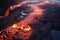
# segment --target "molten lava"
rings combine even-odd
[[[21,25],[15,24],[11,27],[13,27],[13,31],[12,29],[9,29],[13,32],[14,29],[15,31],[14,30],[15,33],[13,34],[16,34],[16,32],[20,33],[17,35],[14,35],[14,37],[24,39],[28,39],[29,37],[32,33],[32,29],[30,25]]]
[[[35,21],[37,19],[35,18],[40,18],[43,14],[44,10],[38,7],[37,5],[41,5],[50,4],[48,3],[54,4],[48,1],[44,1],[46,2],[42,2],[39,4],[32,4],[26,5],[30,7],[31,10],[32,8],[32,12],[27,15],[26,18],[25,18],[17,23],[12,25],[12,26],[3,30],[3,33],[4,35],[0,35],[0,40],[4,39],[1,37],[4,37],[5,34],[6,38],[6,40],[9,40],[9,38],[12,40],[12,37],[24,39],[27,39],[31,36],[33,29],[29,24]],[[21,6],[20,3],[19,5],[15,6],[17,5],[13,6],[10,7],[12,11],[15,7],[17,7]],[[9,36],[6,36],[7,34]],[[1,31],[0,33],[2,33]]]
[[[12,27],[12,28],[16,28],[17,26],[15,23]]]

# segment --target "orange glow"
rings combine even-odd
[[[14,6],[10,6],[10,10],[12,10],[17,7],[13,5]]]
[[[9,8],[5,11],[4,16],[0,16],[0,18],[3,18],[9,16]]]
[[[20,4],[16,4],[18,5],[14,5],[10,6],[10,10],[12,10],[17,7],[20,7],[22,5]]]
[[[18,23],[20,23],[24,24],[27,23],[28,24],[34,22],[35,19],[43,15],[43,12],[44,10],[40,8],[36,5],[31,4],[33,5],[27,5],[30,6],[30,7],[33,12],[29,13],[26,17],[27,18],[25,18]]]
[[[26,25],[19,27],[23,30],[27,31],[31,30],[31,27],[29,25]]]
[[[22,25],[20,26],[18,24],[14,24],[12,25],[12,28],[21,28],[22,30],[28,31],[31,30],[31,27],[29,25]],[[18,26],[19,26],[19,27]]]
[[[39,5],[39,6],[47,4],[51,3],[49,4],[54,4],[48,1],[43,1],[45,2],[42,2],[38,4],[30,4],[26,5],[29,6],[32,11],[32,12],[27,15],[24,19],[15,24],[14,24],[10,27],[8,28],[7,26],[6,30],[2,30],[5,31],[7,31],[7,33],[9,37],[5,38],[8,39],[8,38],[12,39],[13,36],[17,38],[28,39],[31,35],[33,30],[32,26],[28,25],[29,24],[33,23],[36,19],[36,18],[40,18],[43,14],[44,10],[37,6]],[[10,10],[13,10],[14,8],[19,7],[22,5],[20,4],[16,5],[14,5],[10,6]],[[3,40],[3,36],[7,37],[5,35],[4,33],[4,35],[0,35],[0,40]],[[8,13],[9,10],[7,10],[5,15],[8,16],[9,15],[9,11]],[[15,36],[16,32],[20,33],[17,35],[16,34]],[[59,4],[59,6],[60,6],[60,5]],[[0,31],[0,33],[1,33],[1,32]]]
[[[41,15],[42,14],[44,10],[40,8],[36,5],[30,5],[32,10],[33,10],[34,14],[39,15]]]
[[[27,28],[23,29],[27,31],[28,31],[32,28],[29,27]]]
[[[13,28],[17,28],[17,25],[15,24],[11,27]]]

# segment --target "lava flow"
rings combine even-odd
[[[28,39],[31,35],[33,30],[32,27],[29,24],[32,23],[35,19],[39,17],[42,16],[43,13],[43,10],[39,8],[38,6],[35,5],[29,5],[33,11],[33,12],[29,13],[26,18],[25,18],[24,19],[17,23],[12,26],[13,28],[16,28],[19,29],[21,31],[19,32],[20,33],[19,36],[16,35],[16,36],[15,36],[16,38]],[[34,6],[32,7],[32,6]],[[33,8],[34,7],[34,8]]]
[[[19,38],[23,39],[23,40],[27,39],[31,36],[33,29],[29,24],[35,21],[37,19],[35,18],[40,18],[43,14],[44,10],[37,6],[38,5],[40,5],[51,4],[49,3],[53,4],[55,4],[48,1],[44,1],[46,2],[42,2],[38,4],[30,4],[26,6],[29,6],[32,11],[32,12],[27,15],[26,18],[25,18],[17,23],[12,25],[13,26],[7,27],[7,28],[3,30],[3,35],[0,36],[0,40],[3,40],[2,36],[3,38],[4,36],[6,40],[12,40],[12,37]],[[10,7],[12,11],[12,7],[14,10],[15,7],[19,7],[19,5],[22,6],[20,4],[16,6],[16,4],[14,8],[12,6]],[[7,35],[8,35],[8,36],[7,37]]]

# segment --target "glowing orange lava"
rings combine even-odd
[[[17,26],[15,23],[12,27],[12,28],[16,28]]]
[[[52,4],[54,4],[48,1],[43,1],[45,2],[41,2],[40,4],[32,4],[26,5],[30,7],[31,10],[32,8],[32,12],[27,15],[26,18],[25,18],[17,23],[12,25],[12,26],[8,28],[8,27],[4,30],[2,30],[8,34],[8,37],[7,35],[6,40],[8,40],[9,37],[11,39],[14,35],[14,37],[23,39],[27,39],[31,36],[33,29],[30,25],[27,25],[35,21],[36,18],[40,18],[43,14],[44,10],[38,7],[37,5],[41,5],[50,4],[48,3]],[[12,10],[16,7],[20,7],[22,5],[18,4],[18,5],[13,6],[15,5],[11,6],[10,7],[11,11]],[[5,34],[4,32],[3,35],[0,35],[0,40],[4,39],[3,38],[3,36],[5,36]],[[17,31],[18,35],[16,33]],[[8,13],[10,12],[6,12]],[[9,14],[5,14],[7,15]],[[1,32],[0,31],[0,33],[1,33]]]
[[[29,27],[28,28],[24,28],[24,30],[28,31],[32,29]]]

